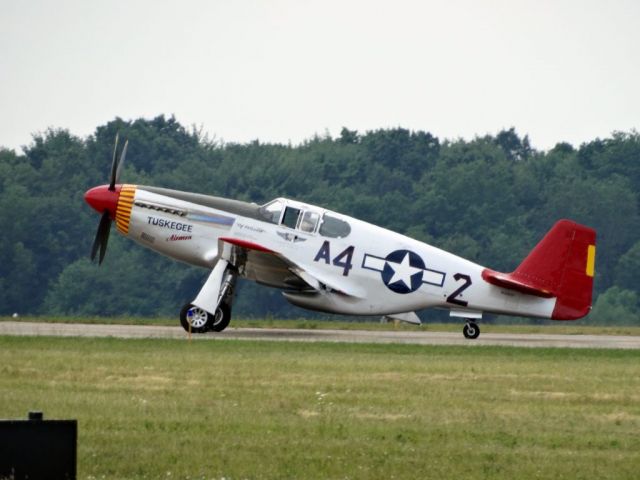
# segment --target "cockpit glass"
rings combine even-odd
[[[304,214],[299,227],[302,232],[312,233],[314,232],[319,219],[319,214],[315,212],[308,211],[304,213]]]
[[[282,202],[278,200],[276,200],[262,207],[261,211],[266,220],[275,224],[279,223],[280,217],[282,211],[284,206]]]
[[[298,221],[298,217],[300,213],[300,209],[295,208],[291,207],[286,207],[284,215],[282,220],[282,224],[292,229],[296,227]]]
[[[342,238],[348,236],[351,230],[350,225],[346,222],[342,220],[327,214],[323,215],[323,220],[319,230],[319,233],[324,236],[334,238]]]

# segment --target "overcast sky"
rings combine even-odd
[[[298,143],[316,133],[338,135],[343,126],[360,131],[398,126],[431,132],[441,138],[470,138],[514,126],[521,135],[528,134],[535,149],[548,149],[561,140],[576,145],[621,130],[640,129],[640,0],[407,1],[291,0],[134,1],[0,0],[0,146],[17,148],[30,142],[32,133],[51,127],[65,128],[83,137],[117,116],[127,119],[173,114],[184,126],[195,124],[220,140],[239,142],[254,140]]]

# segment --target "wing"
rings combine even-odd
[[[345,280],[328,275],[311,265],[300,265],[292,261],[282,254],[258,244],[244,240],[230,237],[220,237],[220,242],[227,245],[230,249],[221,245],[219,251],[228,253],[224,254],[228,261],[240,271],[244,277],[263,284],[279,288],[304,291],[312,290],[316,291],[331,290],[355,297],[365,298],[366,294],[360,287],[351,284]]]

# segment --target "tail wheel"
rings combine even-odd
[[[180,313],[180,321],[182,326],[186,331],[190,331],[193,333],[204,333],[211,329],[215,317],[202,309],[191,304],[185,304]]]
[[[470,339],[477,339],[480,334],[480,329],[478,325],[474,322],[468,321],[463,328],[463,333],[465,338]]]
[[[229,325],[231,316],[231,309],[229,305],[223,302],[217,309],[212,322],[211,326],[211,330],[218,332],[222,331]]]

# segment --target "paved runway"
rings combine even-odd
[[[477,340],[468,340],[463,337],[462,332],[433,332],[425,331],[417,332],[395,331],[272,329],[242,328],[228,328],[224,332],[193,335],[193,339],[218,340],[231,339],[281,341],[366,343],[386,343],[432,345],[456,345],[479,346],[483,345],[531,347],[598,348],[621,349],[640,349],[640,336],[579,335],[483,333]],[[187,338],[187,333],[180,327],[129,325],[82,324],[41,323],[3,321],[0,325],[0,335],[34,336],[95,337],[137,338]]]

